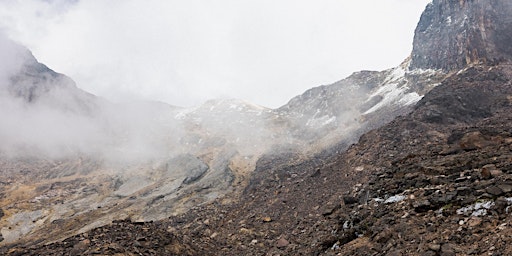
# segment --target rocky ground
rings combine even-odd
[[[0,249],[0,253],[14,255],[65,255],[88,254],[113,255],[508,255],[512,254],[512,139],[512,69],[509,65],[472,67],[450,77],[424,97],[410,114],[400,117],[383,127],[366,134],[345,152],[327,151],[308,161],[295,160],[293,153],[263,157],[259,162],[249,184],[237,202],[222,204],[218,202],[195,208],[183,215],[157,222],[135,223],[128,220],[116,222],[67,239],[63,241],[43,246],[13,246]]]

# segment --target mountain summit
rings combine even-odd
[[[472,64],[494,64],[512,60],[512,1],[506,0],[435,0],[426,7],[415,31],[411,68],[434,69],[441,69],[448,71],[460,69]]]

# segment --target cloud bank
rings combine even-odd
[[[390,0],[386,1],[370,0],[355,1],[343,0],[314,1],[310,0],[257,1],[243,0],[208,1],[202,0],[179,1],[147,0],[106,1],[94,0],[81,1],[51,0],[8,0],[0,2],[0,27],[13,38],[28,46],[40,61],[73,78],[80,88],[113,100],[142,99],[160,100],[174,105],[191,106],[212,98],[223,97],[241,98],[260,105],[278,107],[310,87],[334,82],[355,71],[366,69],[382,70],[399,64],[409,53],[412,47],[412,32],[427,1]]]

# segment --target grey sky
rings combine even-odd
[[[38,59],[52,68],[73,78],[81,88],[112,100],[143,99],[158,100],[181,106],[190,106],[199,104],[207,99],[222,97],[238,98],[269,107],[277,107],[284,104],[292,97],[312,87],[337,81],[356,71],[364,69],[381,70],[398,65],[411,52],[413,32],[421,13],[429,0],[215,0],[135,0],[113,1],[91,0],[74,1],[58,0],[2,0],[0,4],[0,28],[13,38],[30,48]]]

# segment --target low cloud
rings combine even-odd
[[[196,0],[187,1],[131,0],[113,2],[97,0],[77,1],[55,0],[0,1],[0,25],[13,37],[29,47],[40,61],[73,78],[81,88],[116,101],[131,99],[146,99],[163,101],[173,105],[184,106],[198,105],[208,99],[220,97],[238,98],[269,107],[279,107],[296,95],[314,86],[331,83],[361,69],[382,70],[399,64],[412,50],[412,34],[421,12],[429,0],[415,1],[397,0],[385,1],[367,0],[361,1],[337,0],[315,1],[309,0],[267,1],[246,1],[230,0],[219,2]]]

